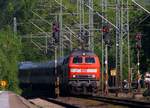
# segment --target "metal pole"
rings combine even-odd
[[[62,29],[63,31],[62,26],[63,26],[62,21],[62,16],[63,18],[62,14],[63,10],[62,9],[62,0],[59,2],[61,2],[60,11],[59,17],[59,21],[60,33],[60,45],[59,43],[60,51],[60,57],[64,56],[63,55],[63,33]]]
[[[13,29],[14,33],[17,33],[17,20],[15,16],[13,19]]]
[[[104,45],[103,32],[101,32],[101,61],[102,59],[101,64],[101,75],[102,73],[101,78],[101,82],[102,90],[102,94],[103,96],[103,91],[104,87],[103,83],[104,79]],[[101,5],[102,3],[102,13],[104,17],[104,0],[102,0]],[[103,24],[104,22],[102,18],[102,20],[102,26],[103,28]]]
[[[59,97],[59,92],[60,94],[59,87],[59,81],[60,83],[58,74],[57,69],[57,46],[55,46],[55,79],[56,77],[55,82],[55,89],[56,97]]]
[[[140,79],[140,72],[139,68],[140,64],[140,59],[139,61],[140,57],[140,53],[139,48],[137,54],[138,64],[137,62],[138,69],[137,76],[138,86],[138,90],[136,91],[140,92],[141,88],[140,81],[141,77]]]
[[[79,14],[80,12],[79,16],[80,22],[79,20],[80,24],[80,37],[81,35],[82,23],[82,0],[80,0],[80,4],[79,11],[80,9]]]
[[[77,20],[79,17],[79,0],[77,0],[77,5],[76,3],[77,9]]]
[[[45,49],[46,53],[45,51],[46,55],[48,51],[48,37],[47,35],[45,39],[46,51]]]
[[[73,48],[72,43],[72,33],[70,31],[69,35],[70,43],[70,50],[71,52]]]
[[[84,28],[84,0],[80,0],[82,1],[81,7],[82,5],[82,25]]]
[[[57,46],[55,46],[55,74],[57,77]]]
[[[123,40],[121,36],[120,45],[120,89],[122,93],[122,88],[123,74],[123,63],[122,65],[123,61],[123,46],[122,45],[123,41],[121,40]]]
[[[123,7],[124,3],[123,5],[123,0],[121,0],[121,6],[120,4],[121,8],[120,6],[121,12],[121,29],[120,34],[121,32],[120,39],[120,45],[119,43],[120,49],[120,53],[119,51],[120,55],[120,90],[122,93],[122,88],[123,74],[123,32],[124,28],[123,27],[123,23],[124,19],[123,19],[124,5]]]
[[[108,95],[108,46],[109,45],[105,44],[105,95]]]
[[[101,48],[102,46],[101,51],[102,55],[101,56],[102,59],[101,64],[101,82],[102,90],[102,95],[103,93],[104,85],[103,87],[104,76],[104,46],[103,35],[103,31],[102,34],[102,38],[101,36],[102,42],[101,41],[102,45]]]
[[[120,0],[116,0],[116,25],[118,29],[118,31],[116,28],[116,80],[115,78],[116,82],[116,86],[115,84],[116,88],[120,89],[119,88],[119,84],[120,86],[119,81],[120,77],[119,79],[120,74],[119,61],[120,56],[119,53],[119,48],[120,50],[119,45],[120,41],[119,43],[120,37],[120,7],[119,9],[120,5]],[[116,95],[118,95],[118,91],[116,91]]]
[[[129,79],[128,83],[129,87],[129,91],[131,91],[131,66],[130,61],[131,63],[130,56],[130,40],[129,27],[129,10],[128,12],[129,8],[129,1],[127,0],[126,2],[127,8],[127,12],[126,10],[127,16],[127,34],[128,48],[128,70],[129,78],[127,79]]]
[[[93,35],[94,37],[93,32],[93,12],[89,7],[89,38],[88,43],[89,41],[88,45],[88,49],[94,51],[94,42]],[[93,0],[89,0],[89,5],[93,10]]]
[[[103,48],[101,48],[102,50],[101,54],[102,52],[102,58],[101,56],[102,60],[102,65],[101,63],[102,69],[102,79],[101,77],[102,81],[101,79],[102,89],[102,95],[104,91],[103,92],[104,87],[103,83],[104,84],[103,80],[104,82],[104,57],[106,53],[105,53],[104,49],[104,45],[103,32],[102,33],[101,37],[102,43],[101,41],[102,45],[101,47]],[[102,0],[101,5],[102,3],[102,16],[106,18],[108,16],[106,15],[107,9],[107,0]],[[107,24],[107,21],[103,19],[102,20],[102,27]],[[106,68],[106,67],[105,66],[105,68]]]
[[[125,58],[129,61],[127,62],[128,64],[128,71],[130,75],[130,44],[129,40],[130,42],[129,38],[130,40],[129,35],[129,14],[128,10],[129,12],[128,5],[128,0],[121,0],[120,2],[120,6],[119,6],[121,11],[120,14],[121,12],[120,17],[120,26],[121,24],[120,28],[121,26],[120,31],[120,39],[119,41],[120,45],[119,43],[120,50],[119,48],[120,62],[120,84],[121,90],[122,92],[122,88],[123,74],[123,66],[125,66],[123,61]],[[123,49],[124,51],[123,43],[125,39],[127,39],[128,51],[128,55],[126,56],[124,56]]]
[[[81,0],[82,12],[82,30],[83,34],[82,32],[83,35],[81,37],[83,36],[84,37],[85,30],[84,27],[85,26],[84,23],[84,0]],[[82,48],[85,49],[86,44],[83,42]],[[82,40],[85,41],[85,39]]]

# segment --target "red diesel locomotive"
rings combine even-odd
[[[63,57],[57,60],[57,62],[53,61],[43,62],[44,63],[38,62],[37,63],[31,62],[21,62],[19,65],[19,72],[20,86],[21,88],[24,92],[33,90],[33,94],[36,91],[43,91],[43,92],[48,94],[48,96],[52,96],[53,93],[54,95],[56,84],[56,80],[59,76],[59,84],[60,94],[63,95],[68,95],[69,93],[74,94],[93,94],[98,93],[100,85],[100,65],[99,59],[93,52],[84,50],[74,50],[69,56]]]
[[[72,52],[69,57],[65,58],[61,69],[62,69],[60,76],[60,82],[62,93],[69,94],[67,93],[76,94],[89,94],[98,93],[100,85],[100,81],[99,83],[100,77],[100,66],[99,57],[98,59],[97,55],[90,51],[82,50],[77,50]]]

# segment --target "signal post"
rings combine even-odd
[[[115,88],[116,83],[116,79],[115,81],[116,77],[116,69],[112,69],[110,72],[112,79],[112,83]]]
[[[141,45],[141,40],[142,36],[141,38],[141,33],[137,33],[136,36],[136,42],[137,56],[137,69],[138,67],[137,74],[137,83],[138,85],[137,92],[140,92],[141,88],[140,81],[141,80],[140,69],[139,70],[140,66],[140,50],[142,46]]]
[[[55,74],[56,78],[55,83],[55,91],[56,97],[59,97],[60,93],[59,89],[60,83],[60,81],[57,69],[57,49],[58,49],[56,45],[55,48]]]
[[[108,24],[104,26],[103,26],[102,30],[104,43],[105,43],[105,53],[104,51],[105,55],[105,77],[104,80],[105,78],[104,87],[104,94],[107,95],[108,95],[109,91],[108,90],[108,45],[110,41],[109,28]]]

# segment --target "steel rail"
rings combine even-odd
[[[119,98],[115,97],[117,98],[112,97],[100,96],[77,96],[77,98],[83,98],[93,100],[100,101],[112,104],[126,106],[138,108],[150,108],[150,102],[146,101],[139,101],[131,99],[125,99]]]
[[[74,105],[63,102],[56,99],[50,98],[40,98],[49,102],[51,102],[58,105],[62,106],[66,108],[79,108],[79,107]]]

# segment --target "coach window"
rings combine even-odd
[[[85,60],[86,63],[95,63],[95,61],[94,57],[86,57]]]
[[[73,58],[73,63],[78,64],[78,63],[82,63],[82,57],[77,57],[79,56]]]

